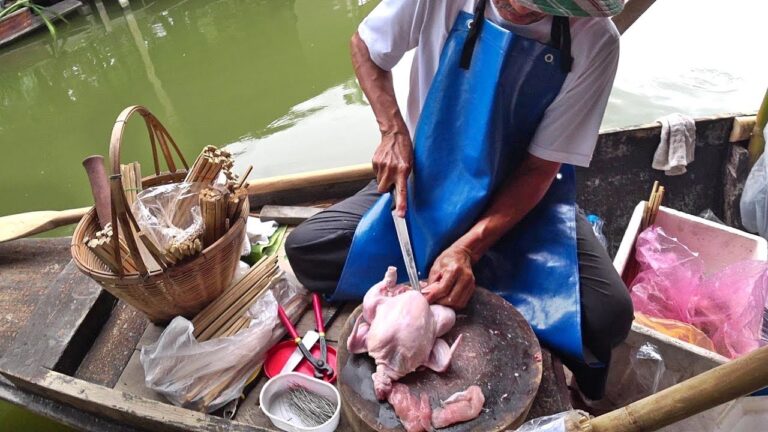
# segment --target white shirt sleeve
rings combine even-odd
[[[406,52],[419,45],[419,39],[426,17],[429,0],[383,0],[362,22],[358,28],[358,33],[367,46],[372,60],[381,68],[385,70],[391,70]]]
[[[559,94],[547,109],[527,150],[533,155],[546,160],[586,167],[590,164],[597,140],[600,126],[612,87],[618,65],[619,53],[619,33],[609,19],[589,19],[575,25],[585,25],[577,34],[572,43],[572,53],[574,60],[572,71],[567,77]]]

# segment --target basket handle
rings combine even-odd
[[[122,176],[120,170],[120,149],[127,120],[135,113],[140,114],[145,122],[149,136],[153,157],[155,175],[159,175],[160,171],[158,159],[157,146],[159,144],[169,171],[174,173],[178,172],[168,144],[170,143],[181,161],[185,169],[189,170],[188,165],[180,150],[172,138],[156,117],[143,106],[136,105],[125,108],[117,118],[111,134],[109,154],[112,171],[110,178],[112,224],[114,234],[112,240],[112,246],[117,262],[121,262],[121,252],[119,244],[119,231],[121,226],[125,231],[123,235],[129,250],[134,259],[138,272],[143,275],[149,274],[147,268],[141,256],[133,232],[140,232],[140,229],[127,203],[127,199],[122,182]],[[160,265],[162,261],[150,249],[150,254]],[[123,269],[119,268],[119,276],[123,277]]]

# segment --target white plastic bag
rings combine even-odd
[[[743,226],[750,232],[757,233],[764,238],[768,238],[768,165],[765,159],[765,153],[763,153],[753,167],[747,178],[740,202],[740,211]]]
[[[580,430],[577,426],[582,418],[589,418],[589,415],[585,412],[577,410],[572,410],[549,416],[541,417],[530,420],[519,427],[515,432],[568,432],[574,430]]]
[[[155,343],[141,349],[140,359],[145,375],[145,384],[151,389],[163,395],[175,405],[204,412],[212,412],[239,396],[248,379],[259,364],[263,362],[267,350],[283,337],[285,331],[278,318],[277,311],[278,300],[290,317],[306,307],[308,297],[305,290],[282,274],[272,284],[268,292],[252,305],[248,312],[252,320],[249,327],[232,336],[199,342],[194,338],[192,323],[183,317],[176,317],[167,327]]]

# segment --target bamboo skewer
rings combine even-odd
[[[251,287],[260,279],[273,268],[277,266],[277,256],[262,257],[241,279],[236,282],[214,301],[199,313],[192,321],[195,331],[196,338],[219,317]]]
[[[128,247],[122,239],[118,239],[121,255],[119,263],[114,253],[113,240],[113,231],[110,223],[103,230],[96,232],[95,238],[85,238],[83,242],[96,256],[101,261],[115,274],[122,272],[135,273],[139,271],[131,255]]]
[[[123,188],[129,207],[136,201],[138,193],[142,190],[142,181],[140,164],[137,162],[133,162],[125,165],[121,164],[120,167],[123,183]]]
[[[227,308],[225,312],[200,334],[199,339],[204,340],[213,339],[216,335],[226,331],[236,321],[243,316],[250,307],[265,291],[267,286],[277,273],[277,268],[276,266],[261,278],[241,297],[234,303]]]

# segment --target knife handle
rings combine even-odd
[[[391,211],[395,211],[396,209],[396,194],[395,185],[393,185],[389,190],[389,191],[391,198]]]

